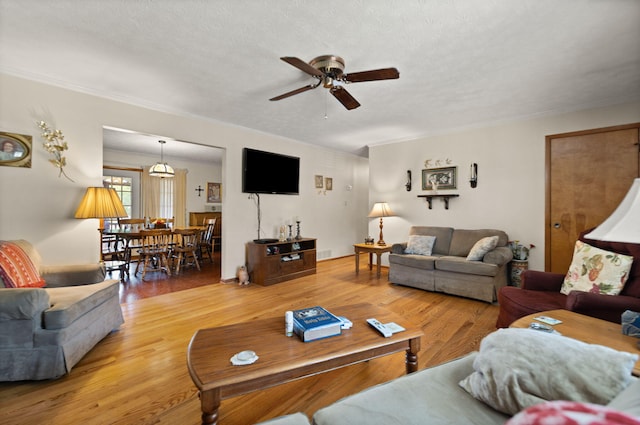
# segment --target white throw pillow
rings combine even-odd
[[[470,261],[481,261],[486,254],[490,251],[497,247],[498,240],[498,236],[492,236],[483,238],[474,244],[466,259]]]
[[[409,237],[407,247],[404,252],[407,254],[412,254],[423,255],[428,256],[432,254],[432,251],[436,238],[435,236],[411,235]]]
[[[474,372],[460,382],[460,386],[475,398],[504,413],[513,415],[525,408],[545,401],[556,400],[568,400],[605,405],[626,387],[632,380],[632,370],[639,355],[619,351],[603,346],[583,342],[556,334],[527,329],[508,328],[499,330],[482,339],[479,353],[474,360],[473,368]]]
[[[561,288],[561,293],[567,295],[572,291],[591,292],[608,295],[618,295],[622,290],[628,278],[630,270],[634,257],[604,250],[592,246],[581,241],[576,241],[572,262]]]

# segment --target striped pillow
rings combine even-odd
[[[45,287],[45,280],[40,277],[39,273],[24,250],[14,243],[5,241],[0,241],[0,275],[6,287],[13,288],[40,287]]]

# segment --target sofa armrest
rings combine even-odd
[[[560,291],[565,275],[561,274],[546,272],[531,270],[524,270],[521,276],[522,280],[522,288],[524,289],[541,291],[558,292]]]
[[[0,320],[29,320],[40,316],[42,312],[50,307],[49,295],[46,290],[39,288],[0,288]]]
[[[47,287],[57,287],[74,286],[98,283],[104,281],[106,277],[106,273],[104,265],[99,263],[93,264],[73,265],[51,266],[43,266],[41,269],[41,276],[45,279]]]
[[[571,291],[568,296],[565,309],[616,323],[621,323],[621,316],[624,311],[629,310],[640,312],[640,298],[618,295],[606,295],[580,291]]]
[[[497,247],[490,251],[484,256],[482,261],[485,263],[495,264],[496,265],[501,266],[507,263],[513,259],[513,254],[510,248],[506,247]]]
[[[396,254],[404,254],[404,250],[405,250],[407,246],[407,242],[402,242],[404,243],[394,243],[392,246],[392,248],[391,253]]]

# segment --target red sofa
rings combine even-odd
[[[640,311],[640,244],[610,242],[588,239],[583,236],[592,230],[590,229],[581,234],[579,239],[588,244],[605,250],[627,255],[632,255],[634,259],[627,281],[620,295],[615,296],[576,291],[572,291],[569,295],[563,295],[560,291],[565,275],[561,274],[529,270],[522,273],[522,288],[508,286],[501,288],[498,294],[500,309],[496,325],[497,328],[507,327],[514,321],[524,316],[542,311],[558,309],[564,309],[616,323],[621,323],[621,315],[625,310]]]

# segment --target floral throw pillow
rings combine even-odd
[[[469,253],[466,259],[470,261],[481,261],[488,252],[496,248],[498,241],[498,236],[492,236],[483,238],[476,242]]]
[[[412,254],[423,255],[428,256],[432,254],[432,251],[436,238],[435,236],[411,235],[409,237],[407,247],[404,252],[407,254]]]
[[[562,285],[561,293],[567,295],[572,291],[579,291],[610,295],[618,295],[622,290],[627,280],[633,260],[632,256],[624,255],[594,247],[581,241],[576,241],[572,262]]]

